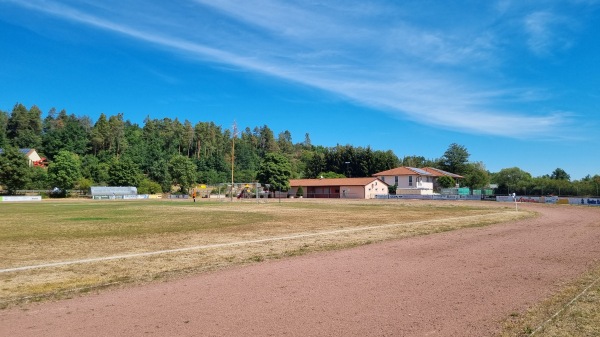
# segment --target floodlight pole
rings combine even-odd
[[[232,145],[231,162],[231,187],[232,185],[230,196],[230,200],[233,201],[233,196],[234,176],[234,169],[235,149],[235,140],[237,136],[237,125],[235,121],[234,120],[233,129]]]
[[[233,201],[233,195],[234,177],[234,152],[235,136],[232,140],[232,156],[231,161],[232,165],[231,174],[231,187],[232,185],[230,196],[230,200]]]

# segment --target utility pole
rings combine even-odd
[[[237,136],[237,125],[234,119],[233,130],[232,146],[231,159],[231,185],[230,200],[233,201],[234,177],[234,171],[235,151],[235,140]]]

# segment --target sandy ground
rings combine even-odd
[[[387,336],[491,336],[501,328],[501,322],[513,313],[523,312],[530,306],[549,296],[565,284],[600,262],[600,209],[568,206],[530,205],[521,204],[520,207],[540,211],[540,217],[507,224],[461,230],[364,246],[348,250],[315,254],[204,274],[173,281],[113,290],[57,302],[37,304],[0,311],[0,336]]]

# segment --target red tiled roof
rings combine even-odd
[[[290,179],[290,186],[292,187],[305,186],[303,187],[312,186],[365,186],[375,181],[384,184],[387,186],[389,185],[375,177],[366,177],[362,178],[334,178],[312,179]]]
[[[398,167],[396,168],[380,172],[373,174],[373,176],[396,176],[413,175],[428,176],[432,175],[431,173],[423,171],[422,169],[419,169],[411,167]]]

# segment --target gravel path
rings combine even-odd
[[[108,291],[94,295],[0,311],[0,336],[358,336],[489,336],[500,329],[500,323],[512,313],[521,312],[558,290],[564,283],[577,277],[600,261],[600,208],[523,204],[519,206],[541,212],[541,217],[512,223],[469,229],[376,244],[340,251],[314,254],[200,275],[174,281]]]

